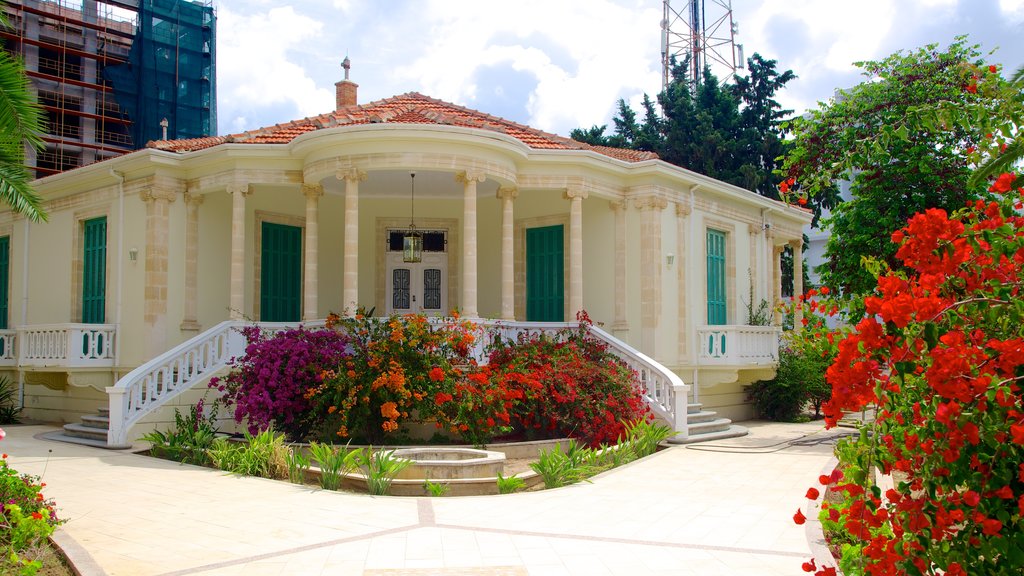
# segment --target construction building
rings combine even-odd
[[[27,164],[42,177],[119,155],[144,147],[149,140],[193,138],[212,135],[216,132],[215,15],[211,0],[9,0],[4,7],[10,27],[0,30],[4,48],[20,57],[47,117],[44,151],[27,150]]]

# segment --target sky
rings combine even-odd
[[[333,111],[336,81],[343,79],[342,58],[351,59],[351,80],[359,84],[358,101],[364,103],[414,91],[565,136],[574,128],[610,124],[618,98],[638,106],[645,92],[653,97],[661,88],[661,0],[252,0],[217,0],[218,133],[230,134]],[[911,50],[934,42],[945,46],[961,33],[980,45],[988,61],[1003,66],[1007,75],[1024,64],[1024,0],[731,0],[732,14],[746,57],[756,52],[798,75],[777,96],[785,108],[802,112],[863,79],[853,62],[880,59],[899,50]],[[709,20],[725,14],[728,0],[704,0]],[[687,3],[676,0],[671,5],[680,12]]]

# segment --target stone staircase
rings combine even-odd
[[[46,434],[45,438],[83,445],[104,448],[108,448],[107,437],[109,426],[109,409],[105,407],[98,409],[98,414],[81,416],[81,423],[68,423],[63,426],[63,430]]]
[[[688,439],[680,441],[674,441],[673,444],[686,444],[744,436],[748,434],[748,428],[733,424],[731,420],[726,418],[719,418],[716,412],[703,410],[703,405],[699,403],[688,403],[687,417]]]

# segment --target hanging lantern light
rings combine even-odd
[[[416,230],[414,215],[415,189],[415,172],[410,173],[411,183],[411,219],[409,228],[403,238],[403,262],[408,263],[416,263],[421,262],[422,258],[423,241],[422,234]]]

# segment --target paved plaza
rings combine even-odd
[[[800,565],[810,554],[807,531],[790,520],[795,510],[805,504],[804,493],[830,461],[836,431],[824,431],[821,423],[785,424],[753,422],[747,437],[667,449],[650,457],[565,488],[500,496],[421,498],[380,497],[328,491],[264,479],[233,476],[220,471],[159,460],[125,451],[110,451],[38,439],[50,426],[10,426],[1,447],[16,470],[41,476],[66,522],[55,537],[84,576],[205,575],[231,576],[296,575],[610,575],[800,575]]]

